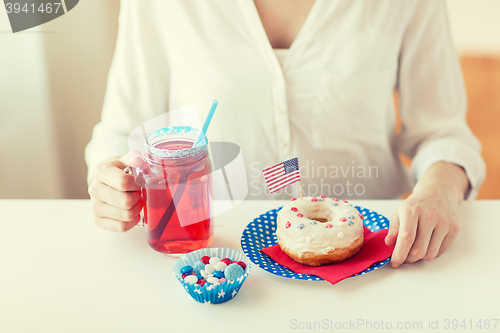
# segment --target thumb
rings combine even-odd
[[[400,226],[399,219],[398,211],[396,208],[396,210],[393,214],[390,220],[390,224],[388,233],[386,237],[385,236],[385,241],[386,245],[391,246],[395,245],[399,231],[399,224]]]

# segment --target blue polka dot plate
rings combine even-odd
[[[323,279],[317,276],[297,273],[292,271],[276,262],[265,254],[259,250],[277,244],[277,238],[275,234],[276,226],[277,214],[282,207],[271,210],[261,215],[248,224],[241,237],[241,247],[248,258],[256,265],[270,273],[287,278],[315,281],[323,281]],[[389,220],[385,217],[371,210],[357,206],[354,207],[364,216],[363,224],[370,230],[374,232],[383,229],[388,229],[389,225]],[[352,276],[357,276],[365,274],[381,267],[390,262],[390,257],[388,259],[375,263],[364,271]]]

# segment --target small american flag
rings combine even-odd
[[[263,170],[264,178],[269,189],[271,193],[273,193],[295,182],[300,181],[300,175],[299,171],[298,158],[293,158],[273,166],[267,168]]]

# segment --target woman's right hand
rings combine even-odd
[[[96,168],[93,180],[89,187],[88,192],[90,195],[93,214],[96,225],[106,230],[117,232],[124,232],[131,229],[140,222],[140,214],[143,205],[140,188],[136,183],[133,175],[124,173],[124,169],[130,165],[128,155],[118,159],[114,159],[108,160],[102,163]]]

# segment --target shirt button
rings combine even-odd
[[[285,113],[283,109],[278,109],[277,111],[279,115],[283,115]]]
[[[287,143],[284,141],[281,142],[281,147],[283,147],[283,148],[287,146]]]

